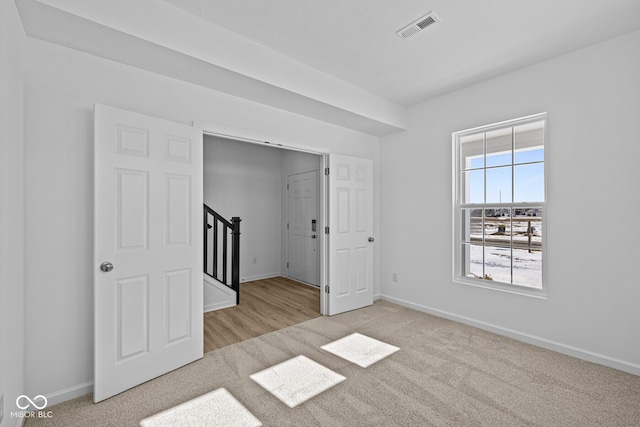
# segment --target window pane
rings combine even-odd
[[[512,169],[511,165],[506,167],[502,167],[489,169],[486,170],[486,180],[487,178],[486,187],[487,192],[486,195],[486,203],[508,203],[512,201]]]
[[[462,244],[461,247],[461,276],[465,277],[482,278],[483,274],[483,249],[482,245]]]
[[[511,245],[511,239],[510,208],[491,208],[489,209],[485,209],[484,232],[485,244],[506,245]]]
[[[470,203],[484,203],[484,170],[465,171],[461,173],[460,188],[460,195],[461,203],[465,204]]]
[[[521,151],[515,151],[515,163],[541,162],[544,161],[544,148],[539,148],[537,149]]]
[[[516,215],[513,219],[513,229],[512,234],[514,248],[530,250],[531,252],[541,250],[542,246],[542,237],[543,233],[542,226],[542,210],[539,208],[530,208],[526,209],[516,209]]]
[[[539,202],[544,201],[544,163],[533,163],[535,164],[518,165],[514,166],[514,190],[515,202]]]
[[[461,169],[481,168],[484,167],[484,134],[480,132],[480,134],[464,136],[460,138],[460,165]]]
[[[482,209],[462,209],[461,216],[461,240],[468,242],[482,242]]]
[[[525,249],[519,249],[513,248],[513,284],[540,289],[542,288],[542,251],[540,250],[529,251]]]
[[[515,163],[524,163],[529,162],[544,161],[544,122],[542,121],[514,127],[515,147]]]
[[[512,164],[512,128],[507,128],[486,133],[486,163],[487,167],[508,165]]]
[[[484,257],[485,255],[485,280],[489,280],[506,283],[511,283],[511,248],[507,246],[506,247],[498,246],[485,246]]]
[[[482,168],[484,165],[484,155],[480,157],[475,157],[471,159],[471,168],[477,169],[478,168]]]

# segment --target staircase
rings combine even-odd
[[[240,280],[239,270],[240,244],[240,225],[241,219],[238,217],[233,217],[230,221],[224,218],[204,203],[203,207],[204,211],[203,219],[204,218],[203,230],[204,236],[204,274],[210,278],[234,291],[235,291],[235,305],[239,304],[240,300],[239,284]],[[229,270],[231,273],[229,279]]]

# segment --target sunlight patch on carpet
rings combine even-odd
[[[296,406],[325,391],[346,379],[345,377],[304,356],[300,355],[254,374],[249,377],[292,409]]]
[[[350,335],[320,347],[324,350],[334,354],[353,363],[365,368],[379,361],[400,350],[399,348],[367,336],[358,333],[354,333]]]
[[[140,426],[147,427],[218,426],[245,426],[249,427],[262,426],[261,422],[224,388],[221,388],[211,392],[144,419],[140,422]]]

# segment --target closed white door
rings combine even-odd
[[[202,209],[202,135],[198,135],[193,127],[114,108],[95,104],[94,151],[94,402],[100,401],[200,358],[203,354]]]
[[[372,161],[368,159],[332,154],[329,159],[330,163],[329,185],[330,197],[329,271],[329,314],[333,315],[373,304],[373,178]]]
[[[287,184],[288,192],[288,277],[317,286],[318,282],[318,243],[320,234],[317,207],[317,170],[304,173],[289,175]]]

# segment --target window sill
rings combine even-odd
[[[540,299],[547,299],[548,297],[546,289],[540,289],[530,288],[514,285],[495,283],[491,284],[484,280],[478,279],[470,279],[470,278],[455,276],[452,281],[455,283],[502,292]]]

